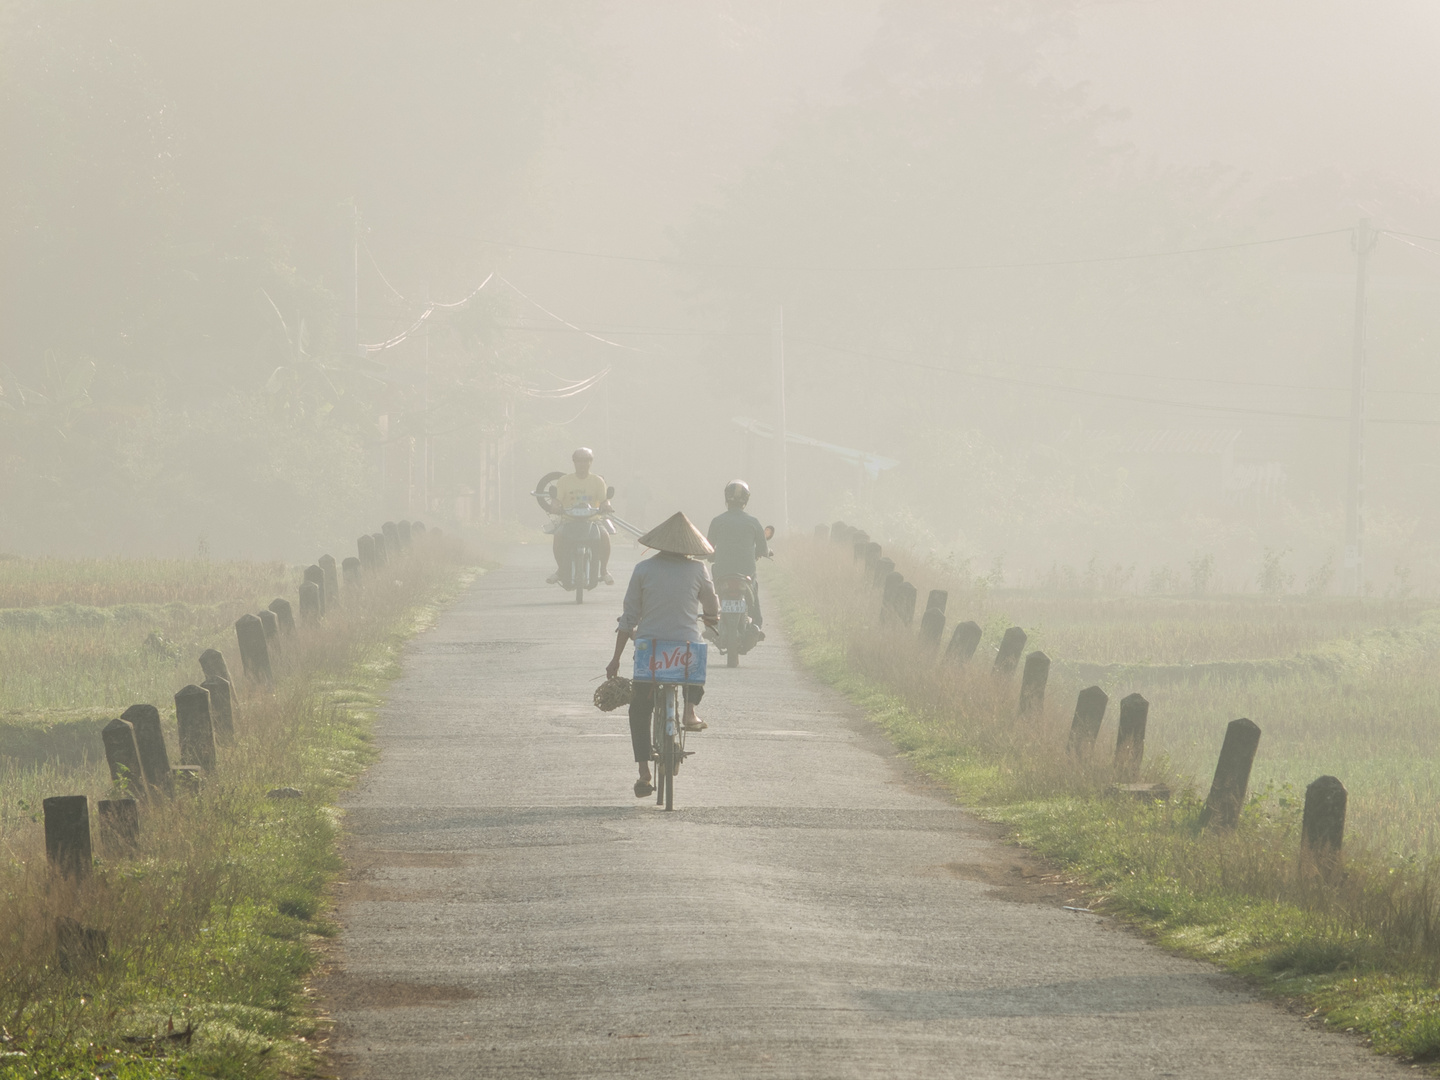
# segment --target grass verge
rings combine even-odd
[[[860,705],[922,772],[945,783],[960,801],[984,818],[1009,825],[1015,840],[1064,867],[1084,887],[1088,906],[1126,920],[1169,948],[1217,963],[1271,993],[1306,1002],[1318,1022],[1353,1032],[1380,1051],[1425,1064],[1440,1060],[1440,873],[1432,859],[1384,857],[1350,846],[1342,868],[1327,873],[1300,852],[1298,839],[1303,795],[1287,787],[1267,787],[1250,795],[1237,831],[1224,835],[1199,828],[1200,801],[1193,783],[1162,757],[1146,763],[1142,775],[1119,777],[1108,762],[1077,763],[1065,752],[1068,717],[1055,707],[1017,716],[1014,683],[994,679],[981,665],[949,666],[919,647],[913,633],[874,625],[878,597],[858,576],[851,560],[818,543],[780,569],[774,589],[801,660],[812,672]],[[1116,792],[1117,778],[1166,782],[1176,794],[1167,802],[1143,802]]]
[[[23,800],[34,822],[6,836],[0,891],[0,1078],[261,1078],[312,1076],[316,1068],[315,1023],[304,980],[316,963],[319,945],[335,931],[325,916],[324,889],[339,869],[334,798],[375,757],[368,733],[385,684],[397,674],[400,646],[474,576],[454,550],[433,544],[390,567],[384,579],[368,582],[363,600],[334,613],[319,630],[299,636],[287,650],[273,694],[251,692],[241,702],[237,740],[198,794],[151,802],[142,809],[142,841],[133,853],[99,850],[89,879],[78,885],[53,876],[46,867],[37,800]],[[45,795],[82,790],[95,779],[54,768],[36,770]],[[65,940],[64,921],[103,934],[103,946],[91,948]],[[300,790],[298,798],[267,799],[267,792],[283,786]]]

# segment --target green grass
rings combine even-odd
[[[1168,803],[1146,803],[1118,794],[1103,741],[1091,765],[1077,765],[1064,750],[1078,680],[1063,673],[1065,636],[1049,634],[1061,611],[1079,623],[1072,597],[980,597],[955,589],[950,596],[951,621],[988,609],[988,641],[1020,610],[1050,619],[1036,634],[1055,662],[1045,709],[1032,717],[1016,717],[1016,682],[992,678],[985,655],[963,670],[917,650],[913,633],[876,625],[879,601],[847,556],[821,545],[784,565],[775,592],[805,665],[860,704],[922,771],[947,783],[958,799],[983,816],[1010,826],[1016,840],[1051,859],[1084,884],[1088,904],[1127,920],[1169,947],[1216,962],[1274,992],[1307,1000],[1334,1026],[1355,1031],[1383,1051],[1426,1062],[1440,1055],[1440,882],[1431,823],[1436,669],[1425,612],[1377,605],[1350,612],[1346,638],[1307,644],[1336,662],[1278,678],[1261,674],[1151,683],[1147,762],[1139,779],[1167,782],[1177,793]],[[1226,722],[1245,714],[1265,730],[1241,828],[1228,835],[1199,829],[1199,811]],[[1302,786],[1321,772],[1339,774],[1350,787],[1350,812],[1344,873],[1327,878],[1299,849]],[[1220,631],[1223,602],[1211,599],[1202,615],[1211,638]],[[1243,625],[1255,607],[1247,597],[1229,606],[1228,620]],[[951,584],[908,566],[922,590]],[[1136,684],[1105,685],[1113,704]],[[1173,612],[1158,633],[1178,641]],[[1099,620],[1104,607],[1087,600],[1081,606]],[[1243,653],[1215,645],[1221,656],[1247,660]],[[1396,633],[1375,630],[1394,617]],[[1106,729],[1113,741],[1115,703]],[[1143,646],[1136,625],[1124,630]],[[1254,639],[1240,632],[1235,649]]]
[[[0,963],[0,1077],[273,1077],[310,1075],[318,1062],[316,1014],[303,984],[334,928],[326,916],[325,888],[339,869],[334,798],[375,756],[368,730],[386,684],[397,672],[399,648],[470,575],[452,555],[433,551],[392,568],[396,582],[374,582],[362,603],[342,610],[291,650],[273,696],[252,691],[241,701],[240,736],[200,795],[155,801],[144,809],[142,847],[131,857],[98,851],[94,874],[80,887],[66,888],[47,873],[36,810],[43,795],[65,792],[103,797],[110,787],[101,756],[79,765],[16,757],[4,788],[5,822],[0,834]],[[53,921],[60,914],[107,933],[106,958],[61,970]],[[264,793],[279,785],[300,788],[302,799],[270,800]],[[188,1046],[165,1037],[194,1026]]]

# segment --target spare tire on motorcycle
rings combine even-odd
[[[551,472],[544,475],[537,483],[531,494],[535,497],[540,508],[547,513],[554,513],[548,501],[550,497],[549,487],[567,474],[561,472]]]

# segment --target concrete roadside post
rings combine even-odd
[[[399,534],[398,523],[391,521],[387,521],[382,526],[382,533],[385,540],[388,558],[396,558],[400,553]]]
[[[113,784],[123,793],[144,797],[147,790],[147,779],[135,737],[134,727],[129,721],[116,718],[106,724],[101,733],[104,748]]]
[[[150,704],[135,704],[126,709],[120,718],[131,725],[148,786],[167,795],[174,795],[174,785],[158,709]]]
[[[1238,825],[1248,787],[1248,782],[1262,730],[1246,717],[1230,721],[1227,727],[1211,788],[1198,822],[1202,828],[1215,824],[1218,828],[1233,829]]]
[[[1017,715],[1023,717],[1039,714],[1043,711],[1045,692],[1051,663],[1048,655],[1036,649],[1025,657]]]
[[[1012,676],[1019,665],[1027,638],[1026,633],[1020,627],[1010,627],[1005,631],[994,662],[993,673],[998,676]]]
[[[1149,703],[1138,691],[1123,698],[1120,704],[1119,727],[1114,762],[1117,775],[1126,780],[1133,780],[1143,760],[1145,738]]]
[[[844,531],[846,527],[845,522],[837,520],[830,525],[830,537],[833,542],[838,543],[842,542]]]
[[[307,580],[299,587],[299,609],[301,623],[311,628],[318,624],[321,614],[320,586],[315,582]]]
[[[243,671],[248,681],[270,687],[273,683],[273,676],[263,624],[257,616],[246,613],[235,622],[237,641],[241,655]]]
[[[89,876],[92,866],[91,836],[87,796],[82,795],[47,797],[42,803],[47,861],[63,875],[79,880]]]
[[[1326,775],[1317,779],[1307,786],[1302,821],[1302,846],[1317,863],[1327,875],[1338,862],[1342,850],[1348,799],[1347,789],[1337,777]]]
[[[222,745],[232,745],[235,737],[232,687],[228,680],[216,678],[207,679],[200,685],[209,694],[210,714],[216,741]]]
[[[966,621],[956,625],[945,654],[945,661],[964,665],[972,658],[983,636],[982,628],[973,621]]]
[[[281,655],[280,635],[278,618],[274,611],[267,608],[255,613],[261,622],[268,651],[271,657],[275,658]]]
[[[866,545],[865,558],[865,572],[867,576],[873,578],[879,560],[882,556],[882,548],[879,543],[872,541]]]
[[[278,621],[279,628],[282,638],[293,637],[296,629],[293,607],[286,598],[276,598],[268,604],[268,609],[274,613]]]
[[[895,572],[895,564],[893,560],[887,557],[877,559],[872,582],[872,587],[884,587],[889,575]]]
[[[903,575],[898,572],[891,570],[887,575],[883,583],[881,607],[880,612],[880,622],[883,624],[896,617],[900,593],[904,583]]]
[[[374,556],[376,565],[382,567],[387,565],[390,554],[384,533],[371,534]]]
[[[174,696],[180,750],[181,764],[198,766],[207,773],[214,773],[216,766],[216,750],[209,692],[202,687],[191,684],[178,691]]]
[[[133,852],[138,843],[140,830],[137,799],[126,797],[97,801],[97,820],[101,852],[113,855],[125,855]]]
[[[1084,762],[1090,759],[1101,728],[1108,703],[1108,695],[1098,686],[1090,686],[1079,692],[1070,730],[1067,749],[1073,759]]]
[[[921,618],[919,636],[921,643],[928,652],[933,653],[938,650],[944,632],[945,618],[943,608],[927,607]]]
[[[340,585],[338,573],[338,564],[334,557],[328,554],[324,554],[317,560],[317,564],[321,569],[323,574],[324,588],[327,609],[338,606],[340,594]]]
[[[344,559],[342,565],[342,574],[348,602],[353,602],[354,597],[362,587],[362,565],[360,559],[352,556]]]
[[[902,625],[908,627],[913,624],[918,592],[912,582],[902,582],[896,597],[896,617]]]
[[[366,572],[373,573],[377,564],[374,538],[368,534],[358,537],[357,546],[358,557],[361,565]]]
[[[313,564],[305,569],[303,579],[305,583],[314,583],[318,589],[318,614],[322,619],[327,613],[327,601],[325,577],[323,569],[317,564]]]
[[[222,653],[214,649],[206,649],[199,655],[199,665],[206,678],[222,678],[233,683],[233,680],[228,670],[228,666]]]

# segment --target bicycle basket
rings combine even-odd
[[[621,707],[629,705],[633,697],[633,685],[630,679],[618,676],[607,680],[596,688],[593,698],[594,705],[604,712],[611,712]]]

